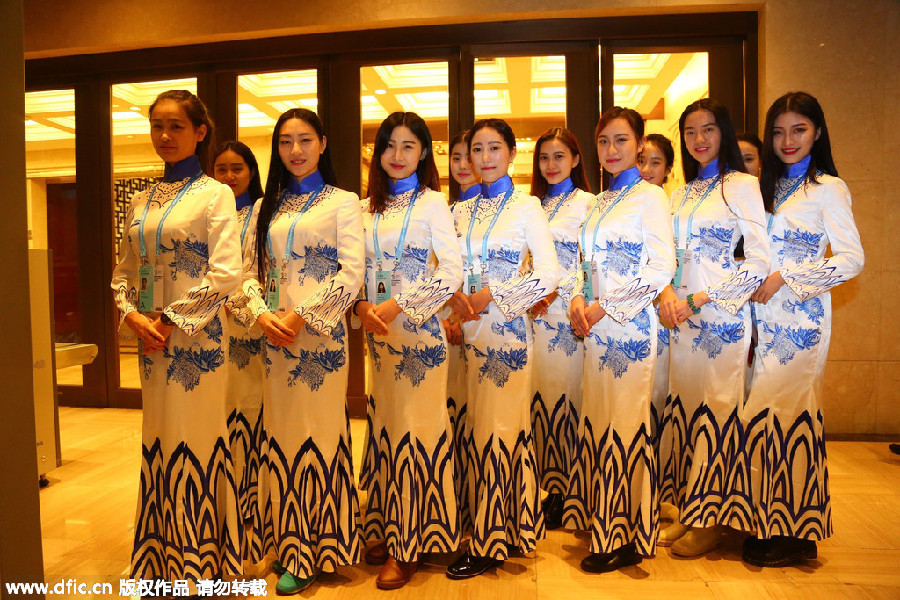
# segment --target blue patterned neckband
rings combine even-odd
[[[395,197],[416,189],[419,187],[419,183],[416,171],[414,171],[411,175],[405,178],[397,180],[389,179],[388,190],[390,195]]]
[[[718,168],[719,160],[720,159],[716,158],[705,166],[700,167],[697,178],[701,179],[707,179],[718,175]]]
[[[487,199],[495,197],[505,193],[514,187],[510,176],[507,174],[496,181],[492,183],[488,183],[482,182],[481,187],[482,196]]]
[[[253,204],[253,200],[250,196],[249,190],[245,192],[236,197],[236,210],[240,211],[244,208]]]
[[[794,178],[805,175],[807,173],[811,159],[811,155],[808,155],[800,161],[786,166],[784,177],[790,178]]]
[[[193,176],[198,173],[202,173],[202,170],[199,159],[196,155],[192,155],[174,164],[166,163],[164,174],[163,181],[169,183],[174,183]]]
[[[465,201],[471,199],[475,197],[481,193],[481,188],[480,184],[474,184],[466,190],[460,194],[458,201]]]
[[[620,172],[612,178],[611,184],[609,189],[613,192],[631,185],[641,178],[640,170],[635,166]]]
[[[568,194],[575,187],[571,180],[571,177],[567,177],[559,183],[553,184],[548,184],[547,197],[555,197],[561,195]]]
[[[300,195],[313,191],[324,184],[324,180],[320,172],[317,170],[303,178],[303,180],[298,182],[294,176],[289,179],[288,190],[291,194]]]

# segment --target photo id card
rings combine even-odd
[[[146,260],[139,266],[139,283],[140,287],[138,296],[139,304],[138,308],[140,312],[146,313],[155,312],[160,312],[164,309],[163,302],[163,268],[159,265],[152,265]]]
[[[582,261],[582,272],[584,280],[583,287],[584,300],[588,303],[592,302],[599,297],[599,277],[597,268],[593,261]]]

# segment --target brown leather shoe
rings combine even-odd
[[[388,553],[385,539],[368,544],[365,551],[364,558],[366,563],[372,565],[384,565],[388,558]]]
[[[379,589],[388,590],[398,589],[404,586],[410,581],[418,566],[419,561],[414,561],[406,562],[398,561],[392,557],[388,557],[376,580],[376,585]]]

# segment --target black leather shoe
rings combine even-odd
[[[446,571],[447,578],[458,580],[466,579],[480,575],[492,568],[502,564],[503,561],[488,557],[477,557],[473,556],[467,552],[461,556],[448,567]]]
[[[642,556],[637,552],[636,543],[630,543],[615,550],[609,553],[597,553],[591,554],[581,561],[581,567],[585,572],[594,573],[604,573],[613,571],[622,568],[638,564],[642,561]]]
[[[900,444],[896,443],[890,443],[889,446],[890,451],[895,454],[900,454]]]
[[[545,529],[552,530],[562,527],[562,522],[564,503],[564,499],[562,494],[552,493],[547,495],[542,502],[542,506],[544,514]]]
[[[783,536],[774,536],[770,539],[762,540],[755,538],[749,538],[745,541],[742,559],[749,564],[762,567],[785,567],[806,560],[817,558],[817,547],[815,541]]]

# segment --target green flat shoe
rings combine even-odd
[[[278,559],[275,559],[272,566],[272,569],[275,574],[281,575],[286,572],[286,568],[282,565]]]
[[[305,578],[299,578],[288,572],[284,572],[280,578],[276,585],[276,593],[279,595],[291,595],[299,593],[310,586],[315,579],[315,575]]]

